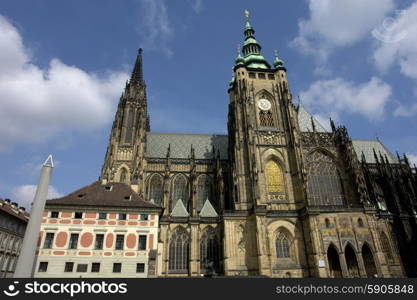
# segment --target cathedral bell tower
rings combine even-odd
[[[139,49],[134,68],[130,80],[126,82],[125,90],[121,95],[114,121],[112,127],[104,162],[101,173],[101,178],[102,183],[111,182],[122,182],[131,185],[134,190],[142,193],[140,181],[143,176],[143,165],[146,140],[146,132],[150,131],[149,118],[147,110],[146,85],[143,78],[142,53],[142,49]]]
[[[245,10],[246,20],[244,32],[244,42],[241,55],[239,48],[233,71],[234,75],[228,91],[230,98],[228,124],[229,138],[229,148],[233,172],[232,176],[234,205],[236,210],[249,210],[254,207],[261,206],[273,210],[292,204],[295,198],[293,186],[297,178],[299,167],[297,163],[298,159],[298,127],[296,111],[292,103],[292,96],[289,90],[286,74],[286,70],[276,52],[272,67],[261,54],[261,47],[254,36],[255,32],[249,21],[249,12]]]
[[[229,258],[225,259],[226,270],[240,270],[235,274],[260,274],[272,276],[267,228],[272,217],[277,220],[300,207],[303,202],[301,155],[297,115],[287,81],[286,69],[276,53],[272,66],[261,54],[261,47],[254,35],[255,31],[249,20],[249,12],[245,11],[246,18],[242,51],[238,48],[238,53],[233,70],[234,74],[228,90],[229,96],[228,134],[229,142],[229,160],[231,172],[230,181],[234,212],[224,216],[225,226],[226,253]],[[228,245],[235,243],[236,250]]]

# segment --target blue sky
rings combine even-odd
[[[302,103],[323,123],[330,117],[347,126],[351,137],[361,139],[378,137],[390,150],[408,153],[410,158],[417,163],[417,2],[409,0],[357,0],[335,1],[321,0],[287,1],[142,0],[38,1],[5,0],[0,2],[0,162],[0,198],[13,198],[27,207],[33,196],[41,164],[51,152],[57,162],[50,191],[51,197],[68,193],[93,181],[99,176],[116,107],[126,79],[130,75],[138,48],[144,48],[144,74],[148,89],[148,101],[152,131],[212,133],[226,133],[228,96],[227,85],[231,78],[237,44],[243,42],[244,10],[249,9],[256,37],[262,46],[262,54],[272,62],[275,48],[287,67],[290,87],[295,98],[300,97]]]

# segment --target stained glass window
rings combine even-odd
[[[290,249],[289,242],[287,237],[284,233],[280,232],[277,237],[276,242],[276,249],[277,257],[280,258],[290,258]]]
[[[219,240],[213,228],[209,227],[203,234],[200,243],[200,273],[204,273],[212,267],[216,273],[220,271],[220,245]]]
[[[120,182],[123,183],[127,183],[127,172],[125,168],[123,168],[121,169],[120,178]]]
[[[160,205],[161,205],[163,197],[163,181],[162,177],[158,174],[153,174],[149,182],[148,191],[148,199],[153,200],[155,204]]]
[[[207,199],[211,201],[211,203],[213,203],[212,192],[212,186],[211,179],[209,176],[205,175],[201,175],[198,177],[197,186],[197,211],[201,211],[202,208],[204,204]]]
[[[173,180],[172,188],[171,201],[171,212],[178,200],[182,200],[186,208],[188,207],[189,193],[189,186],[188,181],[185,176],[180,174],[176,176]]]
[[[189,236],[187,232],[182,228],[178,228],[172,235],[170,240],[169,249],[169,272],[174,273],[184,273],[188,272],[189,250]]]
[[[132,109],[130,109],[128,115],[127,123],[126,126],[125,143],[130,144],[132,141],[133,132],[134,122],[134,110]]]
[[[280,193],[284,192],[284,182],[283,175],[282,171],[280,167],[275,161],[271,160],[267,162],[266,167],[266,172],[268,191],[270,193]]]
[[[274,127],[274,123],[272,113],[269,109],[268,111],[261,111],[259,112],[260,126],[265,127]]]
[[[342,205],[344,202],[343,192],[337,167],[330,157],[318,151],[316,151],[308,156],[307,161],[307,184],[308,200],[311,205]]]

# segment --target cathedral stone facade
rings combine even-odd
[[[235,62],[233,77],[229,89],[228,135],[203,134],[159,133],[150,131],[150,117],[147,111],[146,86],[142,70],[142,49],[138,54],[132,75],[123,92],[116,113],[100,178],[102,183],[121,182],[129,185],[146,200],[163,208],[159,224],[157,271],[158,276],[199,276],[213,273],[228,276],[309,277],[393,277],[416,276],[417,261],[415,256],[417,227],[417,182],[416,167],[412,168],[406,158],[395,157],[377,140],[351,140],[345,127],[336,127],[331,120],[331,131],[327,130],[300,105],[294,105],[283,61],[276,57],[272,65],[261,55],[261,45],[257,42],[247,14],[244,32],[244,44]]]

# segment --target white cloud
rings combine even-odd
[[[378,120],[383,116],[386,103],[390,100],[392,92],[391,86],[374,76],[370,81],[359,85],[345,80],[341,78],[337,78],[329,80],[319,80],[310,85],[308,89],[300,93],[301,98],[303,103],[313,111],[317,112],[322,116],[330,116],[334,119],[338,119],[339,113],[344,113],[359,114],[371,120]]]
[[[36,185],[22,185],[16,187],[12,189],[11,193],[12,201],[16,202],[20,205],[18,206],[24,206],[28,212],[31,210],[31,203],[33,202],[37,187]],[[58,198],[64,196],[56,190],[53,186],[49,186],[47,198],[48,199]]]
[[[383,27],[379,29],[377,37],[377,47],[373,55],[373,59],[375,64],[378,69],[384,72],[390,70],[388,69],[397,63],[400,68],[401,73],[405,76],[413,79],[417,79],[417,2],[415,2],[407,9],[402,11],[398,11],[395,19],[393,18]]]
[[[18,144],[38,144],[44,142],[58,133],[69,130],[76,130],[82,132],[90,131],[100,127],[112,119],[114,108],[128,74],[124,72],[107,72],[103,77],[90,73],[74,66],[67,65],[56,58],[52,59],[48,67],[43,69],[31,62],[29,51],[24,45],[22,38],[17,29],[4,17],[0,15],[0,97],[1,101],[0,118],[0,150],[8,149]]]
[[[313,55],[321,62],[326,61],[330,53],[337,47],[342,47],[351,45],[370,35],[372,29],[382,22],[384,18],[394,7],[394,0],[370,0],[366,1],[360,0],[339,1],[329,0],[309,0],[309,20],[299,20],[299,31],[298,36],[291,42],[292,46],[303,53]]]
[[[139,0],[140,4],[140,27],[138,28],[142,41],[143,47],[154,50],[160,50],[166,54],[170,58],[173,54],[172,50],[169,48],[168,43],[174,35],[174,29],[170,22],[168,15],[168,9],[164,0]]]
[[[203,8],[203,0],[192,0],[192,7],[195,13],[198,14],[202,12]]]

